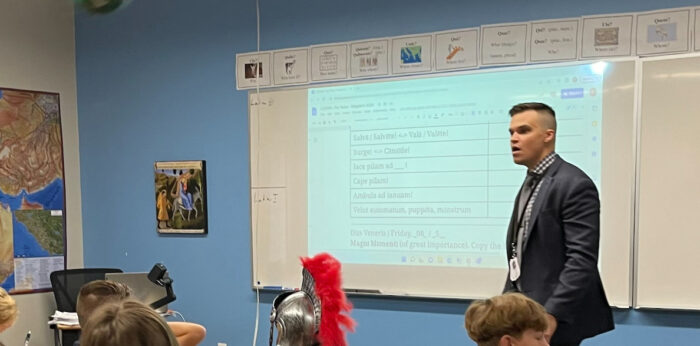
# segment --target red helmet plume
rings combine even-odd
[[[321,253],[313,257],[301,257],[302,266],[310,273],[315,282],[314,289],[317,296],[320,301],[321,309],[321,319],[318,334],[318,339],[323,346],[346,346],[345,333],[344,329],[353,332],[355,325],[355,321],[348,315],[352,308],[352,304],[348,301],[342,288],[341,271],[341,263],[335,258],[327,253]]]

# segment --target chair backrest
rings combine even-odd
[[[124,272],[120,269],[114,268],[84,268],[82,269],[70,269],[54,271],[50,275],[50,279],[58,311],[67,312],[76,312],[76,304],[78,295],[81,287],[86,283],[96,280],[105,280],[105,273],[117,273]]]

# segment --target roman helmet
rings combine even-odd
[[[300,290],[283,292],[274,299],[270,319],[271,324],[269,346],[346,346],[345,330],[354,331],[355,321],[347,315],[352,308],[341,287],[341,263],[328,253],[322,253],[312,257],[302,257],[302,284]],[[277,339],[273,344],[273,336],[275,327],[277,331]]]

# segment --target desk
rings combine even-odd
[[[81,326],[79,325],[73,325],[57,324],[56,326],[58,330],[64,331],[69,330],[81,330]]]
[[[56,324],[54,325],[50,325],[50,329],[54,329],[54,342],[56,346],[72,346],[79,338],[81,329],[80,325],[72,325]]]

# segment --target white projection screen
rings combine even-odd
[[[579,166],[595,181],[601,196],[601,248],[599,264],[611,306],[630,307],[630,254],[633,220],[634,184],[636,61],[631,59],[481,70],[459,73],[361,81],[254,92],[250,93],[251,202],[253,287],[299,287],[301,279],[299,257],[328,251],[343,263],[344,287],[352,292],[402,296],[472,299],[500,294],[506,277],[505,235],[514,200],[525,175],[525,168],[513,164],[509,144],[509,108],[517,102],[545,102],[555,109],[558,123],[556,151],[566,160]]]

